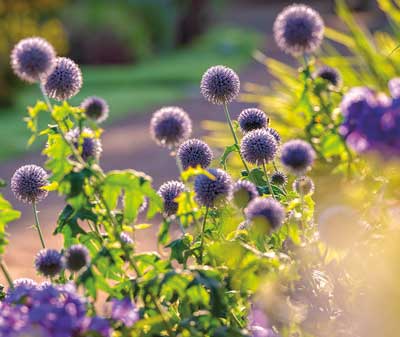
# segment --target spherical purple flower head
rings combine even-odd
[[[80,128],[75,128],[66,133],[66,138],[74,144],[77,149],[81,145],[81,153],[82,158],[86,161],[91,158],[97,160],[98,160],[102,152],[102,148],[101,141],[95,137],[94,132],[88,128],[84,128],[82,131],[82,139],[80,139]]]
[[[92,97],[87,97],[81,104],[81,108],[83,109],[85,114],[88,118],[97,122],[98,123],[100,123],[106,120],[108,116],[109,112],[109,107],[107,103],[104,99],[94,96],[90,96]]]
[[[122,232],[120,235],[120,240],[124,243],[129,245],[134,243],[133,239],[126,233]]]
[[[247,133],[243,138],[240,145],[240,150],[243,157],[247,162],[258,165],[269,162],[273,160],[278,150],[278,145],[273,135],[264,129],[259,129]]]
[[[272,128],[267,128],[266,131],[272,135],[275,139],[278,145],[281,143],[281,137],[277,130]]]
[[[238,75],[231,69],[221,65],[210,67],[205,73],[202,78],[200,86],[201,92],[205,99],[212,103],[212,104],[221,105],[229,103],[235,99],[239,95],[240,87],[240,81]]]
[[[111,319],[122,322],[126,327],[132,327],[139,319],[139,314],[138,310],[133,302],[128,298],[121,299],[123,300],[113,299],[111,301]]]
[[[169,148],[173,148],[190,137],[192,130],[192,123],[187,113],[182,109],[178,107],[163,107],[155,112],[152,117],[150,124],[150,132],[153,138],[158,144]]]
[[[97,332],[96,336],[106,337],[110,337],[113,335],[113,331],[111,326],[108,320],[104,318],[97,316],[95,316],[90,319],[89,327],[86,330],[90,332]]]
[[[319,68],[313,73],[313,78],[321,78],[325,80],[335,87],[339,87],[341,83],[342,80],[339,71],[335,68],[327,66],[323,66]]]
[[[55,63],[56,55],[55,51],[51,44],[44,39],[37,37],[32,38],[27,38],[22,40],[17,44],[16,44],[11,53],[11,66],[15,74],[23,80],[32,83],[36,82],[45,77],[53,68]]]
[[[300,195],[305,195],[312,194],[314,191],[314,184],[311,178],[310,178],[306,176],[301,176],[303,177],[298,177],[293,183],[293,190],[297,192]]]
[[[37,255],[35,259],[35,267],[37,271],[45,276],[52,277],[60,273],[64,267],[63,263],[62,256],[57,250],[49,249],[42,249]]]
[[[280,186],[283,186],[287,184],[287,176],[282,172],[279,171],[275,172],[271,175],[270,180],[272,184]]]
[[[213,176],[213,180],[208,175],[203,174],[196,176],[194,183],[195,198],[199,204],[208,207],[213,207],[218,205],[218,204],[230,199],[232,192],[232,180],[228,173],[220,169],[211,168],[211,169],[206,170]]]
[[[37,289],[38,287],[37,283],[31,279],[27,278],[20,278],[13,281],[13,288],[8,289],[8,291],[6,295],[5,301],[9,303],[20,304],[18,303],[24,302],[24,299],[30,296],[32,290]]]
[[[195,167],[199,165],[203,168],[207,168],[210,164],[213,158],[213,154],[209,146],[204,142],[198,139],[189,139],[180,145],[177,154],[177,156],[180,161],[182,165],[183,170],[187,170],[190,167]]]
[[[242,132],[245,133],[258,129],[266,128],[268,126],[269,120],[265,113],[261,110],[256,108],[250,108],[243,110],[240,114],[238,118],[238,122]]]
[[[256,186],[254,184],[247,180],[238,180],[233,186],[233,200],[236,206],[240,207],[238,208],[243,208],[247,206],[250,201],[259,196]]]
[[[70,59],[63,57],[58,57],[56,60],[55,66],[50,74],[48,75],[44,85],[44,88],[47,96],[56,100],[61,101],[66,100],[72,97],[78,93],[82,86],[82,76],[81,71],[78,65]]]
[[[295,174],[299,175],[307,171],[312,165],[314,161],[315,157],[315,152],[309,143],[302,140],[291,140],[283,145],[281,153],[281,160],[284,166],[286,167]]]
[[[80,244],[75,244],[77,245],[73,245],[66,250],[65,255],[65,264],[66,268],[72,271],[78,271],[89,264],[90,262],[90,257],[88,249],[84,246]]]
[[[48,194],[48,192],[42,188],[49,184],[48,180],[48,176],[45,170],[39,166],[33,165],[26,165],[19,168],[14,174],[11,180],[11,189],[17,199],[25,203],[41,202]]]
[[[283,52],[296,56],[301,54],[314,52],[320,45],[323,39],[324,29],[324,23],[318,12],[308,6],[299,4],[295,4],[285,8],[278,16],[275,21],[273,28],[275,40],[278,46]]]
[[[175,199],[185,190],[185,185],[178,181],[169,181],[161,185],[157,193],[160,195],[163,200],[164,206],[164,211],[165,215],[170,216],[176,214],[178,208],[178,204]]]
[[[246,218],[254,224],[259,225],[259,224],[265,228],[265,224],[267,227],[266,233],[270,231],[270,230],[274,230],[280,227],[284,219],[285,215],[285,211],[282,205],[277,201],[271,198],[264,198],[258,197],[251,201],[245,211]]]

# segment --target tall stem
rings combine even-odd
[[[229,112],[227,103],[224,103],[224,109],[227,121],[231,132],[236,146],[239,150],[239,144],[238,139],[235,132],[233,127],[231,118]],[[239,155],[244,166],[248,174],[250,173],[249,169],[240,152],[240,149],[239,151]]]
[[[35,227],[38,232],[42,247],[44,250],[46,247],[45,243],[41,229],[39,220],[38,215],[37,207],[36,206],[36,202],[33,202],[32,205],[34,215],[35,223]]]
[[[275,194],[274,194],[271,183],[270,182],[269,176],[266,169],[265,161],[263,161],[263,165],[262,163],[264,173],[268,186],[268,187],[273,198],[274,199],[276,200]]]
[[[209,208],[207,205],[205,212],[202,224],[201,233],[200,251],[200,264],[204,263],[203,262],[203,258],[204,244],[204,238],[206,222],[208,214]]]
[[[10,288],[13,288],[13,281],[8,270],[6,265],[4,261],[0,258],[0,268],[2,271],[8,283]]]

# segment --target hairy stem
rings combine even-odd
[[[202,224],[201,230],[201,234],[200,251],[200,264],[204,263],[203,262],[204,244],[204,238],[206,222],[208,214],[209,208],[207,205],[205,212]]]
[[[4,261],[0,258],[0,268],[2,271],[8,283],[10,288],[13,288],[13,281],[11,277],[7,267]]]
[[[36,207],[36,202],[33,202],[32,205],[34,216],[35,223],[35,227],[38,232],[41,243],[43,249],[47,248],[46,247],[42,232],[39,220],[37,206]]]

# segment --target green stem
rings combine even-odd
[[[4,261],[0,259],[0,267],[8,283],[10,288],[13,288],[13,281],[11,277],[7,267]]]
[[[262,163],[264,173],[268,186],[268,187],[273,198],[274,199],[276,200],[275,194],[274,194],[271,183],[270,182],[269,176],[267,172],[265,163],[263,160],[263,165]]]
[[[32,205],[34,215],[35,223],[35,227],[38,232],[42,247],[44,250],[46,247],[45,243],[41,229],[40,222],[39,223],[38,213],[36,205],[36,202],[33,202]]]
[[[231,118],[229,112],[227,103],[224,104],[224,109],[227,121],[231,132],[234,140],[235,144],[239,150],[239,155],[244,166],[248,174],[250,173],[249,169],[245,161],[244,160],[240,151],[238,139],[235,132],[233,127]]]
[[[207,205],[205,212],[202,224],[201,233],[200,251],[200,264],[204,263],[203,262],[204,244],[204,238],[206,222],[208,214],[209,208]]]

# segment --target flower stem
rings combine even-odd
[[[201,233],[200,251],[200,264],[204,263],[203,262],[203,258],[204,244],[204,238],[206,222],[208,214],[209,208],[207,205],[205,212],[202,224]]]
[[[13,281],[11,277],[7,267],[5,263],[1,258],[0,261],[0,268],[2,271],[8,283],[10,288],[13,288]]]
[[[268,186],[268,187],[273,198],[274,199],[276,200],[275,194],[274,194],[271,183],[270,182],[269,176],[266,169],[265,161],[263,161],[263,165],[262,163],[264,173]]]
[[[36,202],[33,202],[32,205],[34,215],[35,223],[35,228],[37,229],[41,243],[43,249],[47,248],[46,247],[45,243],[41,229],[39,220],[38,215],[38,211],[36,206]]]
[[[224,104],[224,109],[226,116],[227,121],[231,132],[235,143],[239,150],[239,144],[238,139],[235,132],[233,127],[231,118],[229,112],[227,103]],[[239,155],[244,166],[248,174],[250,173],[249,169],[240,152],[240,149],[239,151]]]

